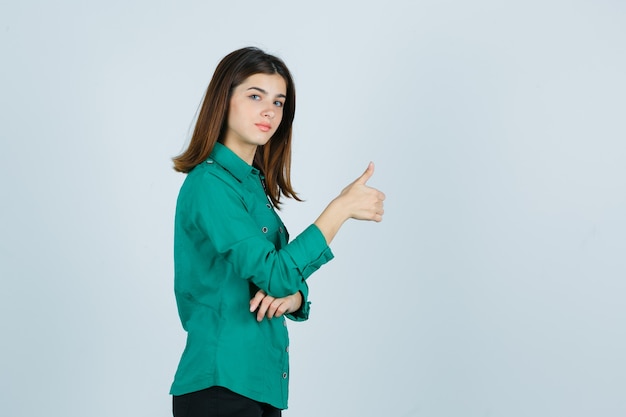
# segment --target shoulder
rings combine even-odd
[[[196,166],[193,170],[188,173],[184,185],[186,184],[196,186],[224,186],[237,187],[238,181],[225,169],[220,165],[210,159]]]
[[[188,200],[207,199],[212,200],[216,199],[231,198],[240,196],[242,192],[241,185],[228,171],[218,164],[209,159],[193,168],[188,174],[180,190],[179,199]]]

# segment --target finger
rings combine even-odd
[[[363,174],[355,181],[355,183],[362,184],[366,184],[366,182],[370,179],[374,172],[374,163],[370,161],[367,168]]]
[[[267,309],[267,307],[262,304],[261,304],[258,309],[256,313],[256,318],[258,322],[260,322],[262,321]]]
[[[259,290],[255,295],[250,301],[250,312],[254,312],[258,307],[262,300],[265,298],[266,294],[263,290]]]
[[[288,309],[288,304],[284,302],[277,306],[275,313],[274,311],[274,317],[280,317],[286,313]]]
[[[283,298],[281,299],[276,299],[269,308],[267,313],[267,317],[271,319],[273,317],[281,317],[286,312],[288,308],[288,304],[287,299],[289,298]]]
[[[266,318],[270,319],[276,316],[276,313],[282,301],[281,299],[276,299],[268,308],[266,314]]]
[[[379,222],[381,222],[383,218],[384,212],[384,207],[382,201],[377,205],[377,209],[374,217],[374,221]]]
[[[289,300],[282,304],[281,305],[277,311],[277,315],[278,317],[291,312],[295,311],[295,310],[292,299]]]
[[[263,318],[266,314],[268,309],[271,305],[274,302],[275,298],[268,295],[267,294],[260,304],[258,309],[257,312],[257,322],[261,322]]]

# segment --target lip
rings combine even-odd
[[[271,126],[270,124],[262,123],[258,123],[254,124],[262,131],[264,132],[268,132],[271,128]]]

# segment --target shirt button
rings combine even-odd
[[[268,232],[268,228],[267,227],[263,227],[262,230],[263,233],[267,233]]]
[[[206,161],[207,164],[213,164],[214,161],[209,159],[209,160]]]
[[[288,376],[286,372],[285,371],[282,375],[283,379],[286,379],[287,377]]]
[[[287,346],[285,350],[286,350],[287,354],[289,351],[289,347]]]
[[[271,204],[267,203],[266,206],[269,210],[270,209],[272,208]]]
[[[282,233],[283,233],[283,227],[279,227],[279,232]]]

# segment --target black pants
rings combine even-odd
[[[281,417],[281,410],[267,404],[261,403],[235,393],[223,387],[213,387],[202,390],[178,396],[173,396],[173,417]]]

